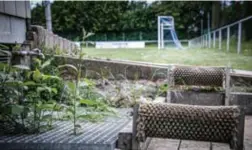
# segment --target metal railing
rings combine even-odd
[[[217,48],[217,44],[216,44],[218,41],[218,49],[221,50],[223,46],[223,38],[222,40],[223,35],[222,31],[225,30],[226,30],[226,51],[229,52],[230,50],[230,32],[231,32],[230,28],[236,25],[238,25],[237,41],[237,45],[236,50],[238,55],[239,54],[241,53],[242,41],[242,23],[248,20],[252,19],[252,16],[249,16],[245,18],[230,24],[224,26],[217,29],[211,31],[199,37],[194,38],[190,40],[189,40],[188,44],[190,48],[196,48],[194,47],[201,48]],[[217,36],[218,33],[218,38]]]

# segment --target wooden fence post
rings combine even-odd
[[[132,150],[139,150],[140,148],[140,143],[136,140],[137,128],[137,122],[138,114],[139,104],[137,104],[134,106],[133,115],[133,124],[132,128],[133,126],[132,135]]]
[[[230,73],[231,69],[228,65],[228,67],[226,67],[226,71],[225,72],[226,76],[225,87],[225,106],[228,106],[230,103],[230,91],[231,93],[230,84]]]

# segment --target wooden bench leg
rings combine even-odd
[[[244,133],[245,117],[245,111],[243,107],[241,105],[240,108],[241,106],[240,112],[241,110],[238,120],[237,133],[235,137],[234,136],[230,144],[230,148],[236,150],[244,150]]]
[[[138,116],[138,114],[139,104],[138,104],[134,106],[133,115],[133,123],[132,138],[132,150],[140,150],[140,143],[136,140],[137,128],[137,121],[136,123]]]

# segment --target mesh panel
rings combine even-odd
[[[206,106],[197,106],[187,105],[169,104],[150,103],[146,104],[141,104],[138,111],[137,128],[137,133],[136,137],[139,142],[144,142],[147,137],[170,138],[179,139],[198,140],[205,141],[222,142],[229,143],[232,139],[233,135],[236,135],[236,128],[238,124],[238,118],[240,113],[240,109],[236,106],[220,106],[216,107]]]
[[[207,67],[209,68],[197,67],[177,67],[172,70],[172,75],[174,78],[175,85],[194,85],[213,86],[222,86],[223,82],[224,68],[213,68]]]

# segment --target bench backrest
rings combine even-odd
[[[244,122],[244,110],[237,106],[203,106],[187,105],[175,104],[153,103],[144,103],[136,106],[134,110],[133,129],[133,139],[136,140],[136,143],[145,141],[147,137],[168,138],[177,139],[192,140],[207,141],[229,143],[232,148],[242,150],[243,144]]]
[[[170,81],[172,85],[187,85],[206,86],[213,86],[222,87],[224,84],[225,78],[225,68],[221,67],[201,67],[181,66],[174,66],[174,67],[169,69],[169,71]]]

